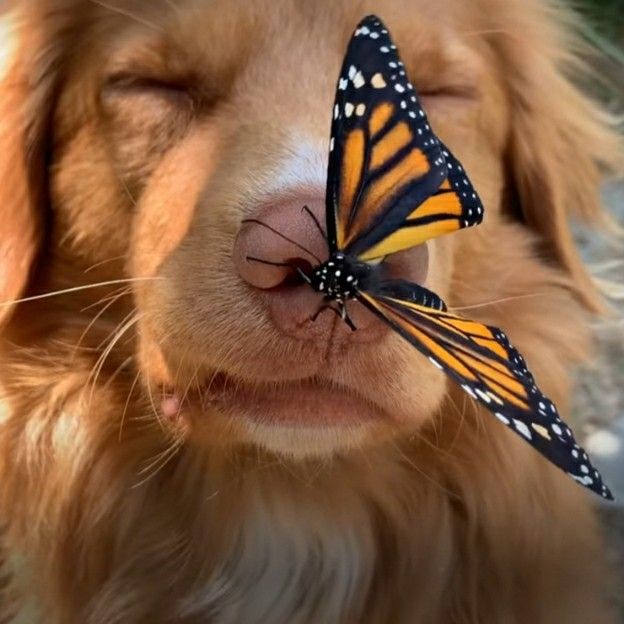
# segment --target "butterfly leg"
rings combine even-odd
[[[352,331],[356,331],[357,328],[348,314],[347,310],[346,303],[342,302],[338,305],[340,306],[340,310],[339,314],[341,318],[347,325]]]
[[[341,315],[339,311],[332,306],[326,303],[324,303],[324,304],[320,306],[310,319],[313,322],[315,322],[322,312],[323,312],[327,309],[332,311],[340,317],[341,317]]]

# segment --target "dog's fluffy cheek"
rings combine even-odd
[[[58,247],[69,249],[74,257],[83,259],[88,264],[126,255],[130,238],[131,216],[128,206],[130,199],[124,194],[114,170],[109,161],[104,143],[93,123],[87,123],[74,134],[63,147],[60,158],[55,162],[51,178],[51,196],[55,211],[53,238],[58,241]]]
[[[182,143],[168,154],[152,175],[138,207],[138,215],[134,226],[132,250],[133,273],[137,276],[146,277],[156,276],[161,265],[177,248],[183,240],[187,233],[203,190],[206,186],[216,163],[215,155],[217,143],[216,131],[209,126],[190,133]]]

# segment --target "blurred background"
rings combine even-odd
[[[578,227],[577,232],[582,251],[595,276],[600,282],[613,308],[612,315],[596,323],[597,358],[594,364],[579,371],[576,397],[573,417],[581,424],[586,446],[613,487],[617,499],[615,505],[603,506],[601,511],[606,531],[606,545],[616,574],[614,599],[619,605],[622,623],[624,624],[624,179],[606,184],[604,190],[605,202],[616,222],[623,231],[619,238],[610,238]],[[587,58],[593,68],[596,79],[589,87],[606,103],[608,108],[622,119],[624,112],[624,0],[577,0],[574,5],[584,18],[583,30],[585,37],[601,54]]]

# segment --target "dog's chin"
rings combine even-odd
[[[378,405],[370,402],[351,390],[312,380],[295,382],[252,385],[217,374],[198,392],[182,394],[174,389],[167,391],[161,402],[162,415],[168,420],[184,424],[191,431],[208,432],[216,429],[227,432],[224,438],[256,446],[270,452],[294,459],[305,459],[330,456],[345,453],[384,439],[397,428],[398,420]]]

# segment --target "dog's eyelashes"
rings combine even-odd
[[[128,96],[144,94],[164,97],[184,103],[192,103],[196,96],[193,86],[187,81],[157,78],[150,76],[133,75],[126,73],[116,73],[105,79],[102,90],[103,98],[119,96]]]

